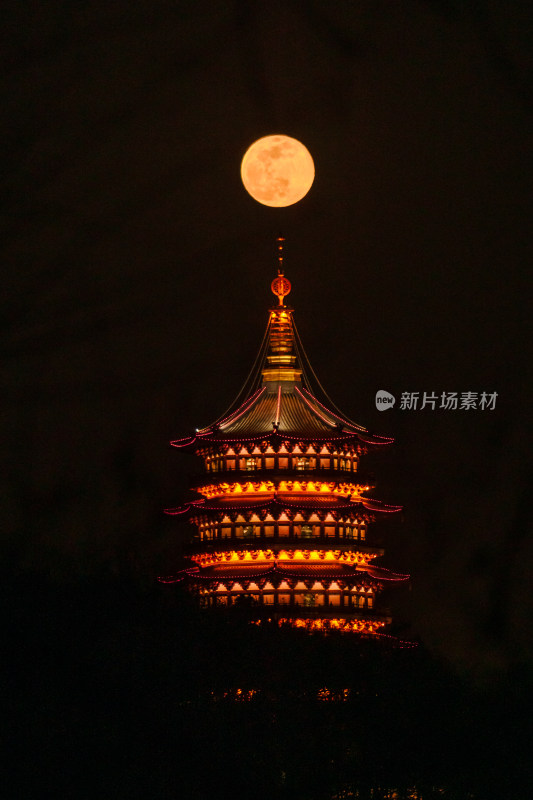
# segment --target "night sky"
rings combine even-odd
[[[293,285],[290,302],[311,363],[335,403],[354,420],[396,440],[396,446],[372,461],[379,499],[404,505],[403,519],[384,528],[387,567],[412,574],[412,589],[390,600],[394,611],[435,654],[472,683],[494,680],[532,659],[531,538],[531,184],[532,16],[530,3],[438,0],[414,2],[220,2],[213,0],[114,2],[4,2],[2,231],[6,483],[4,569],[18,580],[37,575],[59,588],[125,575],[143,587],[179,566],[180,542],[187,533],[161,512],[182,499],[193,464],[167,443],[215,420],[231,402],[250,369],[268,319],[278,234],[286,236],[286,273]],[[307,198],[287,209],[271,209],[252,200],[240,184],[240,161],[251,141],[271,133],[283,133],[302,140],[315,159],[316,179]],[[495,411],[375,410],[374,395],[378,389],[401,392],[498,392]]]

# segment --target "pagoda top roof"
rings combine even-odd
[[[394,442],[393,438],[372,434],[365,428],[352,422],[329,409],[322,403],[305,387],[295,385],[289,388],[279,386],[275,392],[269,391],[267,386],[260,387],[236,409],[226,417],[218,422],[197,431],[195,435],[172,441],[173,446],[187,449],[200,447],[204,444],[219,442],[231,443],[268,441],[283,439],[313,442],[317,441],[342,442],[355,439],[362,444],[371,446],[388,445]]]
[[[280,304],[270,309],[268,323],[259,352],[248,378],[236,399],[225,414],[212,424],[200,429],[192,436],[172,441],[172,445],[179,448],[197,450],[206,444],[268,441],[273,444],[280,444],[283,439],[312,442],[343,442],[356,440],[365,445],[375,446],[392,444],[393,438],[372,434],[365,427],[352,421],[336,408],[323,389],[306,355],[295,325],[292,308],[285,305],[284,299],[291,289],[290,282],[284,277],[282,249],[280,245],[280,267],[278,276],[272,283],[272,289]]]

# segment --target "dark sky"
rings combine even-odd
[[[397,440],[397,447],[372,465],[378,477],[377,497],[405,505],[404,524],[389,527],[387,565],[413,574],[412,592],[397,603],[432,649],[471,674],[485,674],[531,658],[531,424],[530,277],[532,16],[529,2],[259,2],[61,2],[4,3],[3,100],[3,336],[8,468],[6,551],[9,564],[22,571],[43,570],[58,582],[129,568],[144,580],[175,567],[175,527],[160,511],[179,502],[191,465],[166,443],[214,420],[228,405],[248,371],[263,334],[275,267],[275,236],[287,237],[286,264],[298,326],[314,368],[337,404],[353,419]],[[284,210],[262,207],[245,194],[238,171],[244,150],[259,136],[279,132],[301,139],[315,159],[316,182],[305,200]],[[381,388],[391,391],[498,391],[496,411],[375,411],[374,394]]]

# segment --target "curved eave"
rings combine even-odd
[[[171,576],[162,576],[157,579],[162,583],[177,583],[184,580],[201,581],[215,581],[253,579],[251,578],[281,577],[298,579],[331,580],[351,580],[355,579],[375,581],[379,583],[400,583],[408,581],[410,576],[406,574],[395,573],[383,567],[368,566],[358,569],[345,568],[342,564],[325,567],[318,565],[294,564],[284,564],[276,563],[256,566],[247,565],[240,567],[236,565],[217,565],[203,568],[193,567],[181,571]]]
[[[271,445],[275,445],[284,440],[313,444],[315,442],[328,442],[340,444],[354,440],[366,446],[387,446],[394,443],[394,437],[383,437],[369,433],[365,434],[351,431],[338,431],[329,433],[325,431],[312,435],[308,432],[292,430],[285,432],[272,427],[269,431],[259,434],[249,433],[238,436],[228,436],[222,435],[215,428],[181,439],[169,441],[171,446],[192,452],[196,452],[206,445],[221,444],[237,444],[266,442]]]
[[[181,570],[176,573],[172,575],[166,576],[158,576],[157,581],[164,584],[174,584],[182,582],[195,573],[199,571],[199,567],[195,566],[193,567]]]
[[[243,502],[231,503],[203,499],[192,501],[180,507],[165,509],[165,513],[169,515],[184,515],[190,512],[217,511],[221,512],[273,508],[288,508],[327,511],[325,510],[354,510],[361,506],[367,510],[379,513],[396,513],[402,510],[402,506],[391,505],[367,498],[360,498],[355,501],[349,501],[343,502],[344,498],[339,498],[339,501],[329,501],[322,498],[322,502],[316,503],[317,498],[307,498],[297,501],[280,498],[275,495],[254,501],[245,497],[241,498]]]

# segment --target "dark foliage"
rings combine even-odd
[[[158,587],[144,592],[131,581],[113,579],[58,589],[36,574],[6,588],[10,664],[7,679],[8,752],[12,766],[11,797],[209,798],[245,793],[254,797],[328,798],[371,797],[407,797],[414,786],[423,798],[508,798],[521,796],[529,782],[527,744],[531,739],[530,720],[522,713],[533,693],[523,675],[483,690],[470,689],[423,649],[396,649],[353,637],[309,635],[291,631],[250,626],[244,618],[201,613],[187,597]],[[345,701],[320,699],[323,688],[338,697],[348,688]],[[249,701],[238,700],[238,691],[256,690]]]

